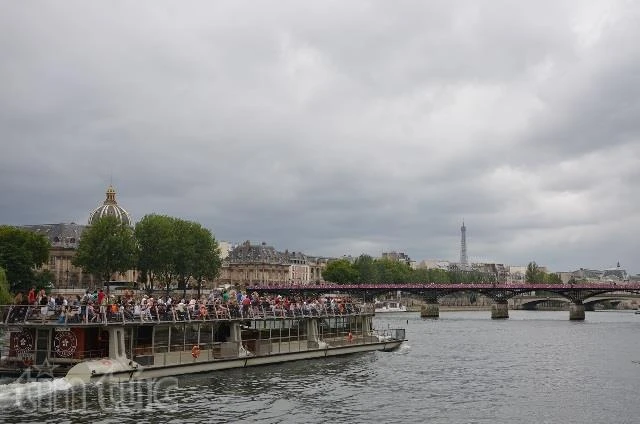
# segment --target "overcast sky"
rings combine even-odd
[[[86,223],[90,211],[102,202],[111,179],[121,204],[137,220],[152,212],[198,221],[212,230],[218,240],[266,242],[279,249],[332,257],[402,251],[414,259],[459,259],[461,220],[466,220],[469,260],[525,265],[532,259],[554,271],[613,267],[618,261],[632,273],[640,272],[640,197],[640,3],[629,1],[477,1],[173,1],[3,1],[0,6],[0,223],[14,225],[66,222]]]

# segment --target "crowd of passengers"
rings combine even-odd
[[[87,291],[84,296],[76,295],[72,300],[60,295],[48,297],[44,290],[38,292],[33,287],[26,297],[21,292],[14,297],[14,305],[24,305],[12,308],[12,314],[7,318],[9,322],[23,321],[27,319],[55,319],[61,323],[129,321],[169,321],[247,318],[270,316],[278,317],[309,316],[316,316],[324,314],[339,315],[359,313],[361,309],[347,297],[341,298],[322,296],[307,299],[301,296],[260,295],[256,292],[249,294],[240,290],[211,291],[209,295],[187,300],[169,296],[155,298],[126,290],[122,296],[108,296],[104,290]]]

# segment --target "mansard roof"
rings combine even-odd
[[[59,223],[57,224],[49,224],[27,225],[21,227],[21,228],[32,231],[36,233],[44,235],[49,241],[53,247],[60,247],[77,248],[80,239],[87,226],[74,223]]]
[[[290,263],[302,264],[307,263],[308,257],[300,252],[288,252],[290,251],[281,252],[263,242],[260,244],[252,244],[249,240],[235,247],[230,251],[228,256],[225,260],[230,263],[255,263],[278,264],[292,264]]]

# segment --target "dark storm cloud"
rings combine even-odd
[[[136,219],[153,212],[197,220],[214,231],[218,239],[264,241],[277,247],[319,255],[379,254],[384,250],[402,250],[415,259],[458,257],[460,223],[466,219],[470,257],[522,265],[533,259],[556,270],[610,266],[618,260],[637,273],[639,148],[639,88],[638,7],[628,2],[401,1],[301,2],[254,3],[244,2],[70,2],[9,2],[0,16],[0,125],[3,153],[0,157],[0,222],[14,224],[85,220],[90,210],[102,201],[106,187],[112,179],[120,202]]]

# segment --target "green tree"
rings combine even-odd
[[[143,217],[135,226],[135,236],[139,248],[137,266],[140,272],[140,281],[150,294],[154,289],[155,279],[159,279],[168,289],[174,277],[173,272],[174,253],[177,248],[177,237],[174,236],[174,223],[175,219],[167,216],[152,214]]]
[[[412,277],[412,281],[416,282],[417,283],[428,283],[430,282],[429,277],[429,270],[424,268],[420,268],[422,269],[418,269],[414,270]]]
[[[398,283],[407,282],[411,279],[412,269],[404,262],[388,259],[380,259],[375,261],[378,270],[379,280],[380,283]]]
[[[374,283],[379,282],[378,270],[375,263],[376,262],[371,256],[363,254],[354,261],[353,268],[356,269],[359,275],[358,282],[363,283]]]
[[[450,272],[442,269],[428,269],[429,279],[429,283],[442,284],[451,282],[451,277]]]
[[[82,268],[84,272],[90,273],[107,283],[107,293],[109,290],[109,281],[114,273],[124,273],[134,267],[136,263],[137,247],[132,228],[122,222],[114,216],[106,216],[101,218],[84,232],[73,260],[73,264]]]
[[[187,282],[192,278],[197,281],[199,290],[203,279],[207,278],[211,279],[215,278],[218,274],[221,263],[219,252],[218,245],[211,233],[208,229],[202,227],[199,223],[177,219],[173,222],[173,229],[175,240],[176,249],[174,250],[173,265],[173,270],[178,284],[178,288],[183,290],[183,296],[186,295],[186,290]]]
[[[218,244],[210,230],[203,227],[198,223],[161,215],[147,215],[140,220],[136,226],[135,232],[139,247],[138,266],[145,284],[149,282],[148,290],[152,292],[155,278],[163,282],[168,292],[171,284],[176,280],[179,289],[183,289],[183,297],[186,293],[187,282],[191,279],[196,281],[198,289],[198,296],[203,280],[213,280],[218,276],[221,266],[221,260]]]
[[[527,265],[526,275],[525,273],[525,279],[526,283],[534,284],[535,283],[540,283],[544,277],[542,272],[534,260]]]
[[[359,280],[358,272],[347,259],[340,259],[329,262],[322,273],[324,280],[340,284],[344,284],[353,283]]]
[[[10,292],[8,280],[7,279],[5,270],[0,266],[0,305],[7,305],[12,303],[12,297]]]
[[[206,280],[212,281],[219,275],[222,263],[219,246],[214,236],[209,230],[198,225],[194,233],[195,255],[192,265],[193,265],[192,276],[196,281],[197,285],[197,295],[200,297],[202,282]]]
[[[543,277],[543,281],[548,284],[562,284],[562,280],[558,274],[554,273],[544,273]]]
[[[5,270],[11,291],[28,289],[28,286],[32,284],[34,276],[33,269],[47,262],[49,257],[50,243],[44,236],[31,231],[9,226],[0,226],[0,266]]]

